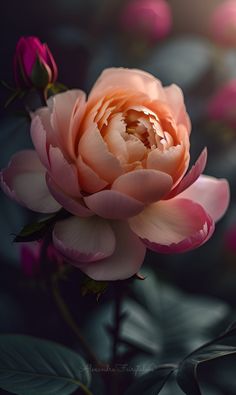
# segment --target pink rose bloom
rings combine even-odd
[[[214,95],[209,101],[207,108],[207,112],[210,119],[224,122],[230,125],[231,127],[236,128],[236,80],[232,80],[218,89],[218,90]]]
[[[229,1],[225,1],[219,4],[214,10],[210,18],[210,32],[212,37],[214,41],[219,44],[225,46],[236,47],[236,0],[230,0]]]
[[[45,88],[48,84],[56,81],[58,73],[57,66],[51,52],[46,44],[42,44],[37,37],[29,36],[31,37],[21,37],[17,44],[16,49],[14,60],[14,73],[16,85],[20,88],[24,89],[33,87],[40,88]]]
[[[52,271],[53,265],[58,266],[63,264],[63,259],[61,255],[57,251],[51,243],[46,249],[46,254],[45,252],[43,257],[44,261],[42,263],[42,255],[44,246],[42,241],[39,242],[35,242],[25,243],[21,245],[20,252],[20,262],[23,273],[28,277],[35,277],[39,275],[42,271],[42,264],[49,266],[52,266],[47,268]]]
[[[146,247],[161,253],[172,253],[188,251],[201,245],[209,239],[214,230],[214,222],[224,214],[229,202],[229,189],[227,181],[201,175],[205,166],[207,153],[205,149],[191,170],[185,175],[189,164],[189,137],[191,125],[185,107],[181,89],[174,85],[163,88],[161,82],[148,73],[138,70],[112,68],[104,71],[95,84],[87,99],[84,92],[77,90],[68,91],[50,98],[47,107],[41,108],[34,113],[32,121],[31,134],[35,149],[17,153],[1,174],[1,185],[6,194],[32,210],[44,213],[53,213],[64,207],[72,216],[56,223],[53,232],[53,244],[65,258],[95,280],[115,280],[128,278],[138,272],[144,260]]]
[[[170,6],[168,4],[165,0],[131,0],[124,5],[120,19],[121,29],[131,33],[144,35],[148,40],[152,41],[156,41],[161,39],[167,36],[171,30],[172,22],[172,18]]]

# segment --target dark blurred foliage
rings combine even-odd
[[[176,83],[182,87],[193,126],[191,141],[192,163],[196,159],[203,147],[208,146],[208,162],[205,174],[229,179],[231,189],[231,203],[227,213],[217,226],[212,239],[196,251],[173,256],[148,253],[145,265],[152,268],[155,274],[149,274],[144,282],[137,280],[128,285],[129,291],[122,308],[128,312],[123,324],[122,335],[124,342],[120,349],[121,363],[127,363],[144,371],[152,369],[162,362],[174,362],[218,334],[235,318],[236,298],[236,252],[226,248],[225,234],[230,226],[236,223],[236,130],[207,119],[206,106],[210,97],[221,83],[236,76],[236,50],[226,50],[218,62],[216,56],[216,49],[203,27],[199,12],[199,32],[195,21],[192,28],[184,10],[184,1],[172,0],[174,22],[171,35],[164,40],[151,45],[145,45],[121,31],[119,16],[124,0],[53,0],[37,2],[9,0],[1,3],[0,66],[2,80],[13,83],[12,61],[17,39],[23,35],[35,35],[48,44],[57,62],[59,73],[59,81],[71,88],[76,87],[89,91],[102,69],[112,66],[135,67],[149,71],[162,80],[163,84]],[[37,216],[9,201],[1,191],[0,250],[0,332],[26,334],[53,340],[81,351],[74,335],[62,320],[53,300],[52,293],[47,285],[37,283],[24,277],[19,264],[19,246],[12,243],[13,235],[19,232],[23,225],[36,220]],[[111,344],[112,306],[114,293],[112,284],[97,302],[95,295],[80,296],[81,276],[79,272],[60,283],[62,293],[78,323],[82,327],[91,346],[103,360],[109,360]],[[1,106],[0,135],[0,167],[4,167],[15,151],[31,146],[27,121],[19,112],[24,102],[18,102],[6,109],[2,108],[9,94],[3,87],[0,91]],[[218,364],[214,362],[201,368],[202,385],[207,395],[232,395],[236,393],[235,370],[235,361],[227,357]],[[160,393],[164,395],[182,394],[173,380]],[[100,378],[94,375],[94,394],[104,394]],[[131,374],[124,374],[124,381],[120,383],[121,391],[132,381]],[[215,385],[210,377],[217,378]],[[204,8],[199,1],[199,10]],[[195,7],[197,2],[189,0]],[[208,12],[211,6],[206,5]]]

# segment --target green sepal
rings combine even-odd
[[[36,60],[33,67],[30,78],[33,86],[39,89],[45,89],[47,86],[50,80],[50,77],[47,69],[44,64],[40,61],[39,57],[37,56]]]
[[[48,84],[46,89],[47,91],[47,96],[48,98],[57,94],[60,93],[67,91],[68,89],[64,84],[57,82],[53,83],[50,83]]]
[[[84,296],[88,294],[93,294],[97,296],[97,300],[99,299],[101,295],[105,292],[108,286],[108,282],[104,281],[96,281],[88,277],[86,277],[83,282],[81,288],[81,292],[82,296]]]

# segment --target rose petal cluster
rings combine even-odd
[[[44,89],[50,83],[54,83],[57,79],[58,72],[56,63],[50,50],[46,44],[41,43],[39,39],[33,36],[27,37],[21,37],[17,44],[14,59],[14,75],[16,84],[19,89],[28,89],[34,87],[40,89]]]
[[[189,251],[205,243],[213,234],[215,222],[224,214],[229,202],[229,188],[226,180],[202,175],[206,162],[207,153],[205,148],[188,173],[191,124],[185,106],[181,89],[175,85],[163,87],[160,81],[150,74],[140,70],[117,68],[104,70],[87,97],[82,90],[72,90],[56,95],[49,99],[47,107],[40,108],[32,116],[31,134],[35,149],[22,151],[14,155],[8,167],[1,172],[1,185],[6,194],[31,210],[43,213],[53,213],[63,208],[72,215],[56,223],[53,230],[53,244],[62,256],[95,280],[119,280],[128,278],[138,272],[144,260],[146,248],[163,253],[175,253]]]

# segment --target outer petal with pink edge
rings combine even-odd
[[[157,252],[164,253],[175,253],[188,251],[198,247],[208,240],[214,230],[214,223],[211,218],[200,205],[190,200],[177,198],[167,201],[162,201],[149,206],[140,214],[137,216],[129,219],[129,223],[132,230],[140,237],[147,247]]]
[[[201,175],[193,184],[177,197],[180,198],[184,198],[192,200],[197,203],[201,205],[212,218],[217,221],[223,216],[229,204],[230,196],[229,183],[224,179],[219,179],[205,175]]]
[[[51,195],[47,186],[45,178],[45,170],[40,161],[35,151],[31,150],[25,150],[27,151],[22,151],[13,156],[12,159],[7,168],[2,171],[1,176],[1,184],[2,188],[7,195],[26,207],[34,211],[44,213],[52,213],[57,211],[62,207]]]
[[[99,281],[103,280],[106,281],[121,280],[126,279],[136,274],[139,270],[144,260],[146,249],[144,245],[134,233],[130,229],[126,222],[117,221],[111,224],[116,238],[116,247],[114,253],[107,258],[98,262],[90,263],[79,266],[82,271],[95,280]]]
[[[81,218],[73,216],[65,220],[56,223],[53,233],[53,242],[55,246],[63,256],[76,265],[76,262],[81,263],[96,262],[112,255],[115,249],[116,242],[115,235],[108,221],[95,216],[88,218]]]
[[[189,171],[180,182],[165,198],[165,199],[169,199],[174,197],[176,196],[185,190],[195,182],[199,177],[204,170],[206,165],[207,157],[207,150],[205,147],[201,153],[198,158],[194,165],[193,165]]]

